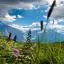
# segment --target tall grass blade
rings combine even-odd
[[[51,6],[51,7],[48,12],[47,19],[49,19],[49,17],[50,17],[53,10],[56,3],[56,0],[54,0]]]

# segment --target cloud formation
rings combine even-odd
[[[5,18],[6,15],[7,15],[8,12],[8,10],[13,9],[13,8],[17,8],[17,9],[25,9],[25,10],[30,9],[30,10],[34,8],[34,5],[43,5],[48,3],[48,5],[52,4],[53,0],[45,0],[45,1],[44,0],[0,0],[0,20],[4,21],[2,19]],[[64,3],[64,0],[56,0],[57,7],[56,6],[52,14],[52,17],[60,17],[61,18],[64,17],[62,14],[64,13],[64,7],[63,6],[61,8],[60,3],[62,5]],[[58,6],[59,6],[59,7]],[[37,9],[37,8],[36,8]],[[58,11],[58,12],[57,11]],[[57,12],[57,13],[56,12]],[[60,13],[59,13],[60,12]],[[56,14],[55,14],[56,13]]]
[[[32,31],[36,30],[40,30],[40,23],[38,22],[33,22],[33,23],[27,26],[20,25],[16,24],[10,24],[8,25],[19,30],[23,32],[25,32],[29,30],[30,28]]]
[[[59,7],[55,7],[52,13],[51,17],[56,19],[63,18],[64,18],[64,6],[57,6]]]
[[[32,31],[38,31],[38,33],[41,33],[44,31],[41,32],[40,27],[40,23],[38,22],[33,22],[33,23],[27,26],[20,25],[16,24],[9,24],[10,27],[15,28],[21,31],[22,32],[26,33],[30,28],[31,30]],[[59,33],[63,34],[64,30],[64,25],[61,23],[64,23],[63,20],[54,20],[54,24],[53,25],[53,21],[51,21],[47,24],[46,31],[47,33],[48,30],[52,30]],[[44,26],[45,29],[46,23],[47,22],[43,22]]]
[[[7,13],[4,18],[1,18],[3,21],[12,22],[16,20],[16,16],[11,16]]]
[[[56,5],[53,10],[51,17],[51,19],[55,19],[64,18],[64,14],[63,16],[64,12],[64,0],[56,0]],[[48,0],[51,5],[53,3],[50,3],[54,1],[52,0]],[[47,7],[49,8],[45,11],[48,11],[50,7]]]
[[[32,9],[34,5],[32,4],[37,4],[42,2],[43,5],[45,2],[44,0],[0,0],[0,16],[0,20],[3,20],[1,18],[5,18],[5,17],[8,12],[8,10],[13,9],[11,8],[24,9]]]
[[[59,5],[64,3],[64,0],[56,0],[56,5]],[[54,0],[47,0],[49,5],[51,5],[52,4]]]

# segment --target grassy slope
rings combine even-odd
[[[63,44],[57,43],[53,43],[55,44],[51,43],[53,44],[47,44],[33,43],[23,43],[23,44],[16,42],[12,41],[12,40],[7,42],[5,38],[3,37],[1,38],[0,39],[0,64],[64,64],[64,44],[62,43]],[[13,48],[15,48],[19,50],[19,56],[15,57],[13,54]]]

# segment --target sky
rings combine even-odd
[[[32,23],[33,22],[38,22],[44,19],[45,21],[44,15],[46,14],[45,9],[42,5],[41,7],[37,9],[35,8],[31,10],[26,10],[22,9],[18,10],[19,9],[14,9],[10,11],[9,12],[10,15],[17,15],[17,17],[15,18],[17,18],[15,22],[14,23],[18,24],[27,25]],[[37,7],[37,6],[36,5],[36,7]]]
[[[15,28],[19,29],[19,27],[23,27],[19,30],[26,31],[24,30],[28,30],[28,28],[32,28],[32,30],[35,30],[36,28],[36,31],[38,27],[38,30],[40,26],[39,23],[42,19],[44,22],[44,26],[46,24],[47,20],[47,15],[48,11],[54,0],[0,0],[0,21],[1,21],[6,24],[14,28]],[[50,27],[52,26],[49,26],[53,24],[51,24],[53,21],[54,19],[56,23],[54,26],[56,26],[58,28],[63,29],[64,22],[63,24],[64,18],[64,0],[56,0],[56,5],[53,10],[53,11],[49,20],[51,22],[50,24],[49,22],[50,25],[47,26]],[[63,27],[60,27],[61,26]]]

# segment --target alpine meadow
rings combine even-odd
[[[0,64],[64,64],[64,0],[0,0]]]

